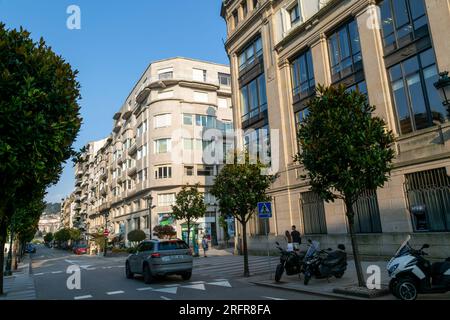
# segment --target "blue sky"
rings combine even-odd
[[[177,56],[181,56],[228,64],[228,59],[224,50],[223,41],[226,37],[226,26],[220,15],[220,0],[73,0],[0,0],[0,21],[4,22],[8,28],[17,28],[22,26],[29,31],[34,39],[44,38],[56,53],[60,54],[75,68],[79,70],[82,100],[80,101],[83,124],[78,138],[73,147],[78,149],[89,141],[101,139],[108,135],[112,128],[112,116],[118,110],[139,77],[151,61]],[[49,188],[46,200],[50,202],[58,202],[72,191],[74,184],[74,168],[69,161],[58,184]],[[69,16],[66,12],[69,5],[77,5],[81,10],[81,30],[70,30],[65,26]]]

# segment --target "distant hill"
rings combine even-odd
[[[59,214],[61,210],[61,203],[47,203],[43,213],[43,215]]]

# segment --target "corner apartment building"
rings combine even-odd
[[[249,129],[269,128],[279,130],[279,142],[272,139],[271,144],[279,143],[279,150],[280,176],[270,190],[273,201],[274,214],[270,221],[271,242],[295,224],[304,237],[319,240],[323,247],[333,247],[337,243],[350,243],[343,201],[325,203],[309,190],[308,181],[301,178],[305,170],[292,159],[298,151],[296,129],[308,112],[305,104],[313,96],[315,85],[344,85],[350,90],[358,90],[366,94],[370,103],[376,106],[376,115],[384,118],[396,137],[395,148],[396,154],[395,167],[388,183],[377,190],[367,190],[355,205],[357,230],[363,254],[385,256],[391,255],[407,235],[411,234],[416,244],[430,243],[434,257],[447,257],[450,253],[450,132],[449,113],[444,107],[434,84],[439,78],[439,72],[450,71],[450,43],[448,35],[450,28],[450,0],[224,0],[221,13],[227,24],[226,50],[229,56],[232,78],[234,124],[236,128]],[[252,223],[250,249],[256,250],[265,249],[261,225],[256,217]]]
[[[80,213],[85,212],[87,227],[90,233],[95,233],[106,225],[114,231],[111,237],[120,234],[125,236],[130,230],[141,229],[148,235],[151,229],[160,224],[172,224],[176,228],[178,237],[182,237],[182,221],[174,221],[170,218],[171,206],[174,202],[176,193],[180,191],[183,185],[199,183],[208,207],[205,217],[198,220],[200,233],[210,234],[214,244],[223,238],[222,231],[218,224],[218,207],[214,198],[208,191],[218,170],[218,165],[205,163],[202,153],[212,142],[204,137],[206,129],[217,129],[221,135],[232,129],[232,111],[229,66],[183,58],[172,58],[151,63],[137,82],[119,111],[115,113],[112,133],[108,138],[87,148],[86,161],[77,167],[77,191],[80,201]],[[151,218],[149,218],[149,206],[151,206]]]

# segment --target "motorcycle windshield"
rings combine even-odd
[[[306,258],[312,257],[318,250],[319,252],[320,243],[317,241],[312,241],[306,253]]]
[[[406,239],[401,245],[397,251],[395,255],[395,257],[403,256],[404,255],[410,251],[409,240],[410,242],[411,237],[409,234]]]

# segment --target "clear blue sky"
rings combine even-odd
[[[75,68],[79,70],[79,81],[81,85],[81,113],[84,120],[79,136],[74,146],[78,149],[90,141],[104,138],[112,131],[112,115],[118,110],[139,77],[151,61],[177,56],[181,56],[229,64],[222,42],[226,37],[226,26],[220,15],[221,0],[70,0],[0,0],[0,21],[4,22],[8,28],[17,28],[21,26],[30,31],[34,40],[43,37],[56,53],[60,54]],[[58,202],[72,191],[74,186],[74,168],[69,161],[58,184],[49,188],[46,200],[50,202]],[[69,30],[65,25],[69,16],[66,12],[68,6],[74,4],[81,8],[81,30]]]

